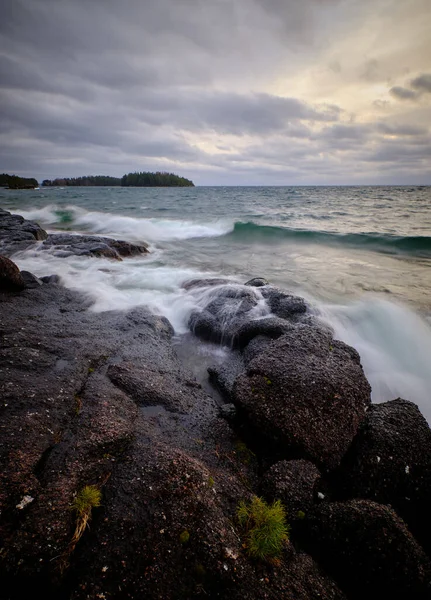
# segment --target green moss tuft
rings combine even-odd
[[[101,492],[96,486],[88,485],[81,489],[76,496],[73,502],[72,506],[73,510],[77,513],[78,517],[82,517],[90,513],[92,508],[99,507],[101,502]]]
[[[264,500],[255,496],[249,503],[241,502],[238,507],[237,512],[237,516],[239,524],[245,531],[246,536],[245,543],[245,547],[247,552],[250,557],[265,561],[278,559],[281,555],[284,543],[288,541],[289,537],[289,527],[286,522],[285,510],[282,504],[279,500],[275,501],[272,505],[268,505]]]
[[[208,484],[209,488],[213,488],[215,483],[214,479],[211,475],[208,479]]]
[[[181,544],[185,544],[189,541],[190,537],[189,531],[185,530],[180,534],[179,538],[181,543]]]
[[[245,465],[249,465],[255,457],[255,454],[248,448],[244,442],[238,440],[235,444],[235,448],[239,459],[241,463]]]

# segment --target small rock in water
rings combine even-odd
[[[245,283],[246,286],[257,287],[262,287],[268,285],[269,285],[269,283],[266,279],[262,278],[253,278]]]
[[[37,288],[43,285],[43,281],[35,276],[35,275],[27,271],[21,271],[21,275],[25,283],[25,287],[28,288]]]

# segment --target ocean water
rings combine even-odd
[[[18,265],[39,275],[59,273],[67,285],[91,296],[94,311],[121,310],[144,304],[170,320],[179,336],[185,333],[190,312],[206,302],[202,292],[186,293],[180,284],[191,278],[221,276],[241,283],[252,277],[263,276],[272,283],[305,297],[324,321],[332,325],[337,336],[359,350],[366,374],[372,386],[373,401],[380,402],[400,396],[418,403],[426,417],[431,418],[431,187],[368,187],[260,187],[133,188],[49,188],[31,191],[0,191],[0,206],[38,222],[49,231],[63,230],[110,236],[134,242],[149,242],[151,255],[117,262],[79,257],[60,258],[49,252],[34,249],[14,256]],[[197,351],[219,360],[224,349],[200,345]]]

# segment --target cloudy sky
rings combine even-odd
[[[0,25],[0,171],[42,178],[96,174],[120,175],[133,170],[169,170],[191,178],[199,185],[431,183],[431,0],[3,0]]]

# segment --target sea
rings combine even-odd
[[[241,284],[253,277],[264,277],[272,284],[304,297],[321,320],[332,326],[335,336],[356,348],[371,386],[373,402],[380,402],[400,397],[416,402],[425,416],[431,423],[431,186],[366,186],[361,187],[230,187],[142,188],[72,187],[0,192],[0,207],[37,222],[49,232],[65,231],[114,237],[136,243],[148,242],[150,255],[116,261],[73,256],[61,258],[54,253],[35,248],[12,257],[19,267],[40,276],[58,273],[66,286],[81,291],[91,299],[93,311],[125,310],[142,305],[168,318],[175,329],[179,352],[200,379],[210,361],[223,361],[230,350],[206,343],[182,344],[187,338],[190,311],[203,305],[203,295],[187,292],[181,284],[195,278],[222,277]]]

